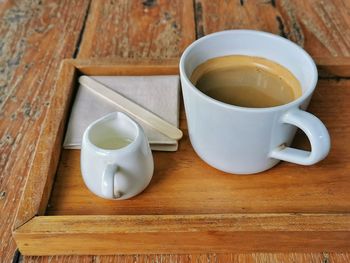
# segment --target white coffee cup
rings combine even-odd
[[[91,192],[103,198],[120,200],[130,198],[142,192],[147,186],[152,178],[154,167],[152,153],[147,139],[141,126],[125,114],[120,112],[114,112],[92,123],[85,131],[83,136],[81,152],[81,169],[84,182]]]
[[[180,61],[180,72],[182,89],[190,139],[193,147],[199,156],[206,162],[216,168],[229,173],[244,174],[256,173],[269,169],[282,160],[304,165],[312,165],[326,157],[330,149],[330,140],[328,132],[323,123],[313,115],[305,111],[308,105],[317,82],[318,74],[314,61],[301,47],[286,39],[269,33],[250,30],[229,30],[208,35],[192,43],[184,52]],[[200,64],[209,59],[227,55],[245,55],[261,57],[274,61],[290,70],[300,82],[302,90],[302,96],[288,104],[267,108],[249,108],[230,105],[214,99],[201,92],[191,83],[189,79],[194,69]],[[311,143],[311,152],[288,147],[291,143],[298,127],[304,131]]]

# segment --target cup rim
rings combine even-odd
[[[130,149],[131,149],[135,148],[138,143],[140,135],[140,126],[130,117],[126,114],[122,112],[118,111],[114,111],[116,112],[113,112],[103,116],[95,121],[91,123],[85,131],[83,137],[83,142],[86,142],[89,146],[90,147],[94,149],[94,151],[104,154],[105,154],[128,151],[129,153]],[[93,126],[100,122],[104,120],[109,120],[118,117],[118,115],[121,115],[122,117],[127,119],[135,126],[136,130],[136,135],[134,139],[133,139],[131,143],[123,147],[115,149],[107,149],[99,147],[93,143],[91,141],[89,138],[89,134]],[[84,143],[81,144],[84,145]]]
[[[186,85],[193,91],[198,95],[204,99],[222,107],[239,111],[246,112],[259,112],[276,111],[285,110],[289,108],[294,106],[299,105],[307,98],[312,94],[316,86],[318,79],[318,73],[317,68],[314,61],[308,53],[302,48],[298,45],[291,41],[280,36],[270,33],[262,31],[242,29],[238,29],[236,30],[226,30],[213,33],[207,35],[203,37],[198,39],[190,44],[185,50],[181,56],[179,66],[180,71],[181,81],[185,81]],[[185,61],[187,57],[189,52],[199,44],[204,41],[210,38],[220,35],[224,35],[226,34],[246,34],[262,36],[276,39],[281,42],[290,45],[303,54],[310,63],[312,73],[310,78],[314,78],[311,81],[311,87],[306,90],[300,97],[286,104],[281,105],[272,107],[255,108],[238,106],[226,103],[212,98],[201,91],[195,87],[189,79],[185,71]]]

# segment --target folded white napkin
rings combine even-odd
[[[177,127],[179,126],[179,76],[175,75],[165,76],[89,76],[108,87],[162,118],[164,120]],[[80,85],[73,105],[67,129],[63,146],[66,149],[80,149],[83,134],[89,124],[107,114],[116,111],[122,111],[115,104],[111,103],[84,86]],[[176,151],[178,147],[178,141],[171,139],[150,127],[145,123],[138,121],[143,128],[149,140],[152,150],[167,151]]]

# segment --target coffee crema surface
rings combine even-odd
[[[277,63],[267,59],[259,57],[240,55],[231,55],[210,59],[198,66],[193,72],[190,79],[193,85],[205,94],[215,99],[228,104],[244,107],[257,108],[273,107],[289,103],[301,96],[302,90],[299,82],[293,74],[289,70]]]

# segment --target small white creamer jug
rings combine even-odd
[[[85,131],[83,137],[81,151],[81,170],[84,181],[89,190],[102,198],[118,200],[127,199],[132,197],[143,191],[149,184],[153,174],[154,167],[152,153],[147,139],[141,126],[125,114],[120,112],[114,112],[103,117],[92,123]]]

